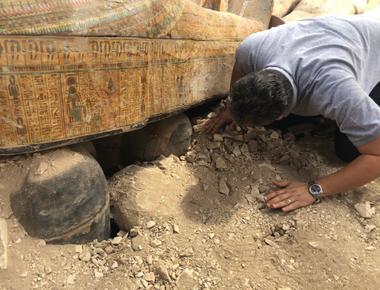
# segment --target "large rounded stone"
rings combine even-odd
[[[181,207],[182,198],[185,194],[186,187],[182,186],[174,177],[165,171],[174,171],[178,174],[177,178],[184,179],[190,174],[186,171],[182,170],[177,171],[180,165],[177,157],[172,156],[163,159],[159,162],[159,166],[152,166],[144,167],[133,165],[127,167],[117,173],[109,181],[109,189],[111,196],[111,204],[112,212],[116,222],[121,229],[128,230],[134,226],[141,225],[150,220],[162,217],[175,216],[181,215],[182,212]]]
[[[96,239],[101,240],[107,238],[109,234],[109,198],[106,187],[107,183],[104,175],[98,163],[87,153],[67,149],[60,149],[35,157],[32,162],[29,172],[20,190],[11,194],[11,204],[13,212],[30,236],[41,238],[53,243],[61,243],[65,242],[76,243],[90,241]]]
[[[169,156],[170,154],[179,155],[184,154],[191,143],[192,130],[192,126],[187,116],[183,114],[181,114],[152,124],[142,129],[125,134],[125,141],[123,145],[123,152],[124,160],[131,162],[137,160],[151,161],[157,158],[161,155]]]

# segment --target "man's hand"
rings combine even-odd
[[[205,128],[205,132],[208,134],[213,134],[217,132],[222,126],[227,125],[233,123],[233,119],[231,114],[229,110],[227,109],[225,109],[225,110],[221,112],[215,117],[211,119],[206,123]]]
[[[281,189],[266,194],[265,199],[266,203],[269,208],[277,209],[281,208],[283,212],[287,212],[303,207],[313,204],[315,202],[315,198],[308,193],[308,187],[306,183],[296,182],[274,182],[275,185]]]

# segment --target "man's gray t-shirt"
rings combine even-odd
[[[363,17],[357,16],[338,17],[334,16],[327,16],[297,22],[276,27],[269,30],[253,34],[243,41],[237,51],[236,60],[237,67],[242,75],[268,68],[276,69],[285,74],[292,84],[295,95],[293,101],[287,113],[308,116],[320,115],[336,121],[342,133],[346,134],[355,146],[367,144],[380,136],[380,108],[368,95],[380,81],[380,21],[368,20]]]

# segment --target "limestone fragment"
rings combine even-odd
[[[194,250],[192,248],[188,248],[186,249],[178,255],[182,258],[185,257],[192,257],[194,254]]]
[[[240,149],[238,145],[234,147],[232,152],[234,156],[238,157],[242,155],[240,154],[242,154]]]
[[[138,230],[136,228],[132,228],[129,233],[129,237],[134,238],[137,236],[138,236]]]
[[[132,244],[132,249],[135,251],[141,251],[143,248],[143,244],[144,240],[142,236],[138,236],[133,239],[132,238],[131,246]]]
[[[113,238],[111,242],[113,245],[118,245],[122,242],[123,238],[119,236],[118,236],[114,238]]]
[[[73,285],[75,283],[76,277],[74,274],[73,275],[69,275],[67,278],[66,282],[68,283],[66,284]]]
[[[372,224],[369,224],[365,226],[365,230],[368,234],[369,233],[375,230],[376,228],[376,226]]]
[[[153,239],[150,244],[152,247],[156,248],[162,245],[162,242],[161,241],[157,239]]]
[[[153,272],[150,272],[144,275],[144,279],[148,282],[154,283],[155,281],[155,276]]]
[[[224,178],[221,178],[219,182],[219,191],[220,193],[228,196],[230,192],[230,190],[226,181]]]
[[[75,252],[80,254],[80,252],[81,254],[83,250],[82,245],[75,245]]]
[[[222,142],[224,138],[223,139],[223,135],[219,134],[214,134],[213,137],[213,141],[218,142]]]
[[[215,162],[215,166],[217,170],[223,170],[228,168],[225,160],[223,159],[225,158],[223,158],[219,156],[219,157],[216,158]]]
[[[279,139],[280,137],[279,133],[278,133],[275,131],[273,131],[270,136],[271,139]]]
[[[178,278],[177,281],[177,285],[179,289],[192,289],[197,286],[197,282],[194,277],[194,271],[189,269],[185,269]]]
[[[158,261],[154,266],[154,272],[162,279],[168,282],[172,281],[168,273],[168,269],[164,262],[160,261]]]
[[[173,233],[179,233],[179,226],[175,224],[173,224]]]
[[[190,163],[194,163],[196,161],[197,157],[196,153],[192,151],[188,151],[190,152],[187,152],[185,156],[185,160]]]
[[[266,244],[272,247],[278,247],[278,245],[273,241],[271,239],[265,238],[264,241]]]
[[[152,221],[147,222],[146,226],[149,230],[150,229],[156,226],[156,222],[151,220]]]
[[[372,218],[375,214],[375,208],[373,207],[371,207],[371,205],[369,201],[365,201],[365,202],[355,204],[355,206],[354,206],[360,216],[367,219]]]
[[[313,248],[318,249],[320,248],[320,247],[319,243],[315,241],[311,241],[307,243]]]
[[[104,278],[102,277],[104,276],[103,273],[96,270],[94,270],[94,275],[96,279]]]
[[[91,259],[91,255],[89,251],[87,250],[89,249],[84,249],[82,253],[79,255],[79,259],[84,262],[89,262]]]

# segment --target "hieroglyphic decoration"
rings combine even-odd
[[[1,36],[0,41],[0,65],[2,69],[0,73],[0,154],[10,148],[61,141],[84,136],[88,136],[117,129],[128,130],[134,125],[144,123],[147,119],[184,108],[201,102],[215,94],[228,91],[231,71],[238,42],[230,42],[117,38],[49,37],[9,37]]]

